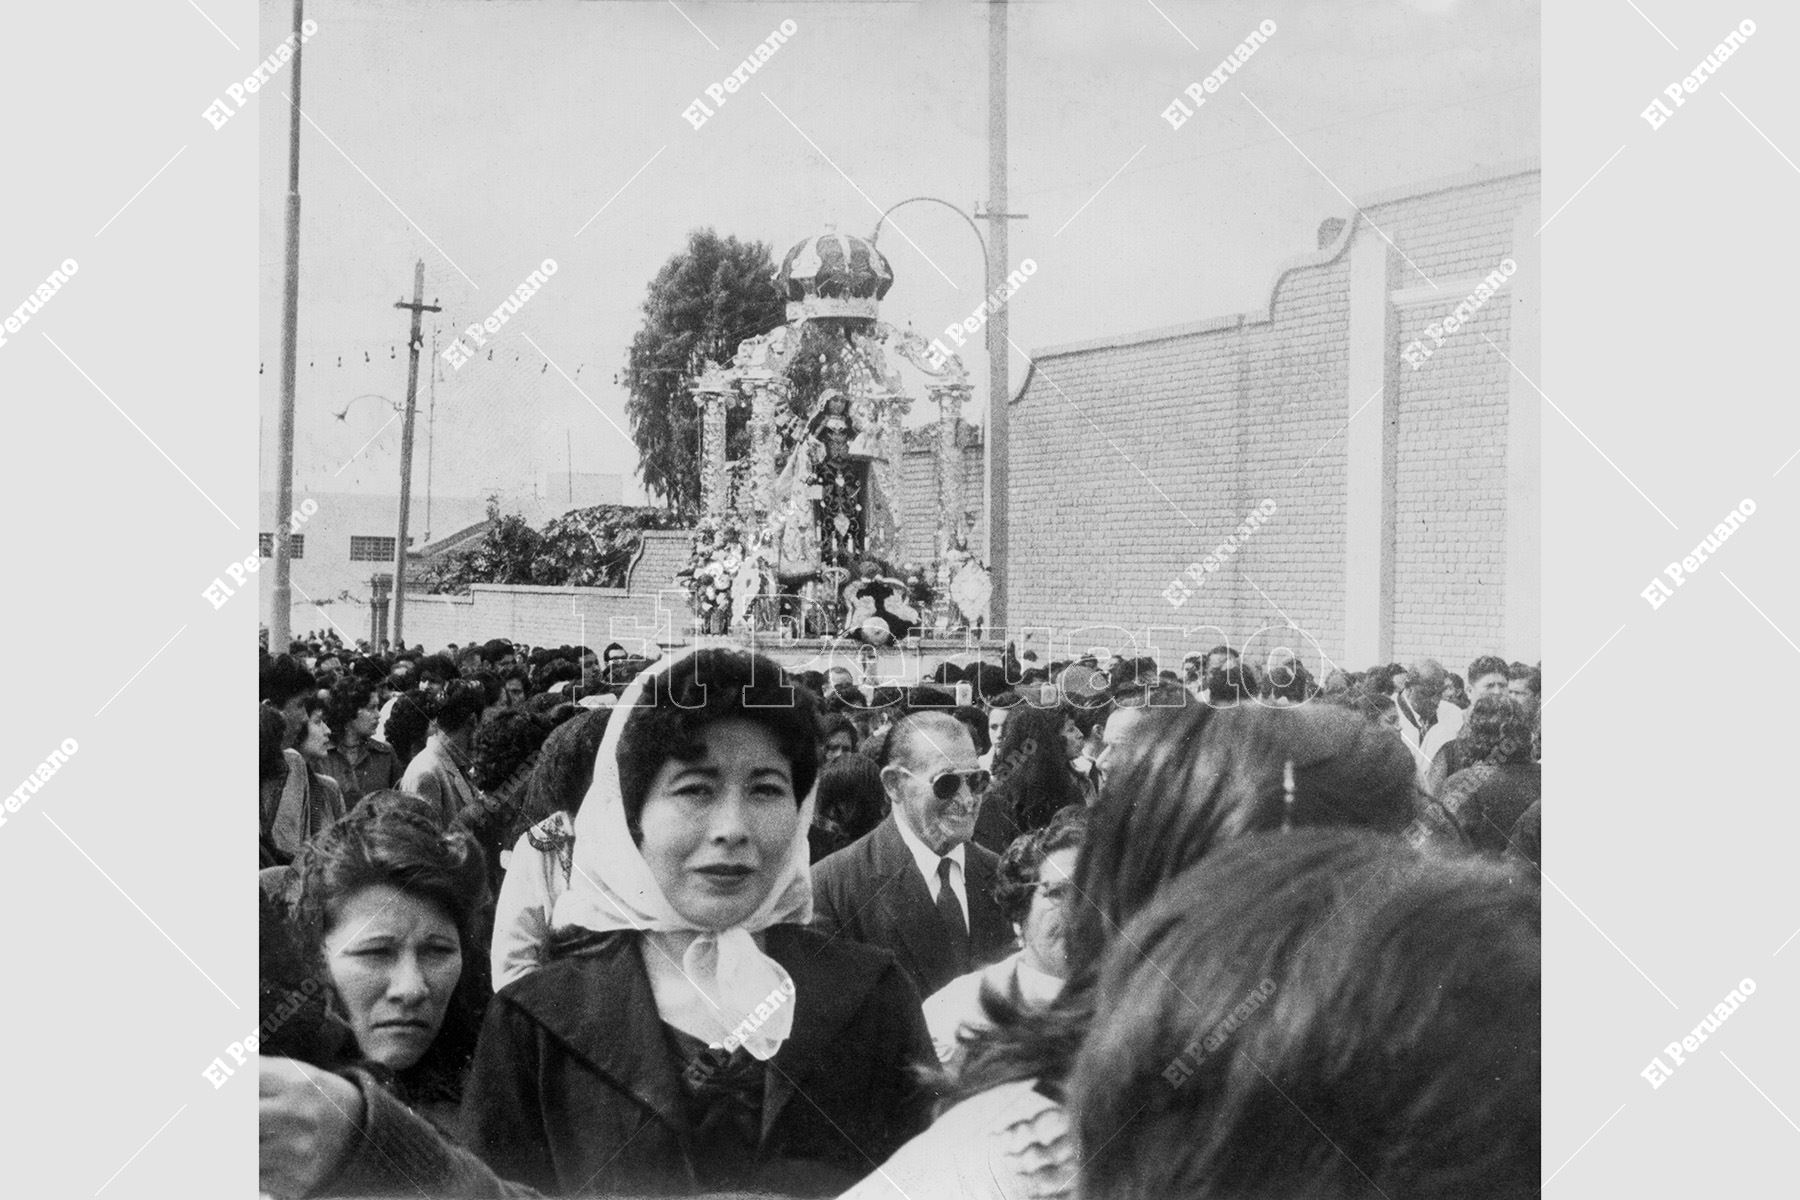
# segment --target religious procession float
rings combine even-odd
[[[951,640],[966,645],[986,634],[992,582],[988,567],[969,549],[975,514],[966,511],[959,427],[971,390],[962,361],[879,319],[878,307],[895,277],[872,240],[830,231],[800,242],[785,254],[774,279],[786,302],[787,324],[739,344],[728,362],[703,363],[691,385],[702,419],[702,516],[693,533],[690,561],[678,577],[706,634],[798,643],[847,639],[876,647]],[[935,496],[902,502],[903,420],[921,394],[936,410]],[[905,527],[908,514],[935,513],[931,561],[900,561],[903,546],[923,541]],[[747,422],[749,454],[727,458],[727,422]]]

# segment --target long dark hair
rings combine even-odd
[[[1239,840],[1188,873],[1122,931],[1095,990],[1096,1019],[1069,1081],[1070,1112],[1083,1150],[1082,1195],[1099,1200],[1175,1195],[1210,1200],[1252,1196],[1534,1198],[1540,1189],[1540,924],[1535,892],[1511,871],[1475,860],[1427,857],[1400,840],[1357,831],[1309,829]]]
[[[1061,727],[1073,717],[1069,709],[1061,705],[1041,708],[1026,705],[1013,709],[1005,724],[993,759],[996,791],[986,802],[1006,804],[1021,834],[1045,828],[1058,811],[1071,805],[1082,805],[1085,799],[1065,751]]]
[[[993,997],[983,997],[991,1027],[968,1039],[969,1058],[955,1088],[962,1097],[1019,1079],[1040,1079],[1051,1092],[1059,1089],[1093,1017],[1092,994],[1099,964],[1122,926],[1182,872],[1225,844],[1250,834],[1292,828],[1340,826],[1398,833],[1415,818],[1419,802],[1413,757],[1399,738],[1351,713],[1324,706],[1273,708],[1251,705],[1220,709],[1199,705],[1178,708],[1150,708],[1105,779],[1076,868],[1076,896],[1066,916],[1068,958],[1075,972],[1048,1009],[1032,1009]],[[1292,794],[1284,784],[1292,764]]]

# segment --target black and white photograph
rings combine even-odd
[[[1800,1135],[1793,1008],[1800,928],[1777,752],[1793,728],[1800,611],[1780,577],[1800,522],[1800,416],[1782,401],[1800,122],[1778,87],[1800,58],[1792,21],[1625,0],[1563,14],[1526,0],[186,0],[183,4],[14,14],[1,56],[15,135],[1,251],[0,389],[13,400],[14,655],[35,686],[10,723],[19,784],[0,813],[11,1001],[8,1193],[111,1197],[843,1197],[850,1200],[1470,1200],[1774,1192]],[[246,798],[252,756],[258,784],[258,907],[250,920]]]

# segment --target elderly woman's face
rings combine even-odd
[[[790,765],[767,730],[747,720],[729,719],[705,727],[699,737],[706,753],[693,763],[670,758],[652,783],[640,818],[641,852],[665,897],[681,916],[705,930],[723,930],[741,924],[757,910],[772,889],[792,849],[799,818]]]
[[[324,940],[327,965],[335,987],[349,1013],[350,1023],[362,1055],[391,1069],[401,1071],[416,1064],[437,1036],[462,969],[461,946],[454,923],[434,903],[386,884],[363,887],[342,902]]]

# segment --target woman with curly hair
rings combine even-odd
[[[345,676],[332,685],[325,708],[326,722],[331,735],[331,748],[324,761],[323,772],[335,780],[342,791],[346,811],[353,809],[364,796],[375,791],[396,787],[404,770],[391,746],[373,736],[381,710],[373,687],[356,676]]]
[[[955,979],[925,1000],[923,1010],[940,1063],[952,1063],[961,1033],[986,1027],[981,996],[990,992],[1019,1006],[1048,1004],[1058,994],[1068,973],[1064,913],[1073,896],[1075,864],[1088,819],[1087,809],[1071,807],[1057,814],[1044,830],[1021,836],[1001,855],[992,892],[1019,944],[1018,951],[999,962]]]
[[[1475,850],[1504,854],[1516,823],[1541,797],[1541,765],[1533,759],[1534,723],[1522,704],[1504,693],[1475,700],[1458,741],[1462,743],[1461,760],[1466,764],[1449,776],[1436,796],[1436,830]]]
[[[1497,748],[1504,743],[1530,742],[1535,734],[1535,721],[1530,709],[1515,699],[1515,703],[1521,707],[1517,718],[1501,707],[1493,704],[1479,709],[1480,699],[1492,699],[1508,695],[1502,692],[1482,697],[1469,706],[1464,723],[1457,736],[1440,748],[1434,757],[1425,778],[1425,791],[1433,797],[1441,796],[1448,779],[1465,768],[1493,757]],[[1516,727],[1521,718],[1526,728],[1523,733]],[[1511,757],[1509,749],[1503,757]],[[1511,721],[1511,728],[1502,726]]]
[[[473,738],[470,777],[479,793],[479,803],[464,809],[455,819],[480,845],[492,880],[501,878],[501,856],[510,844],[509,834],[522,807],[524,792],[542,746],[555,727],[546,716],[520,710],[500,709],[479,724]]]
[[[417,1180],[429,1180],[433,1196],[458,1197],[530,1195],[529,1191],[505,1184],[474,1155],[456,1145],[450,1132],[480,1017],[481,996],[463,968],[478,951],[473,930],[487,893],[481,857],[465,834],[443,832],[431,803],[400,792],[382,791],[321,833],[296,863],[286,897],[294,942],[310,952],[336,1022],[348,1028],[354,1060],[310,1063],[283,1057],[260,1057],[259,1167],[262,1190],[276,1196],[373,1194],[397,1195],[417,1190]]]
[[[1057,812],[1069,806],[1084,806],[1089,799],[1084,780],[1072,765],[1082,752],[1086,737],[1069,709],[1060,705],[1041,707],[1023,705],[1011,710],[994,753],[993,786],[983,802],[974,833],[976,844],[1002,854],[1018,836],[1045,828]]]

